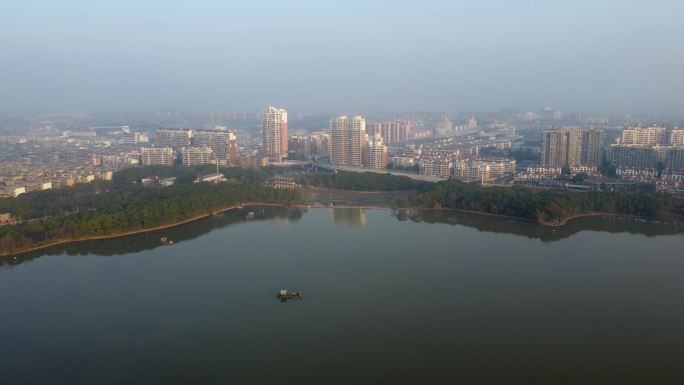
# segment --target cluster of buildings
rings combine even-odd
[[[288,158],[292,160],[306,160],[315,155],[328,154],[329,148],[329,135],[325,133],[313,133],[308,135],[295,135],[291,136],[288,142],[289,155]]]
[[[140,164],[144,166],[151,165],[173,165],[178,157],[183,165],[190,166],[209,164],[218,164],[226,166],[236,166],[238,161],[238,154],[237,139],[234,133],[226,131],[195,131],[183,129],[172,129],[164,128],[156,131],[156,147],[140,147]]]
[[[103,167],[93,160],[92,152],[93,148],[102,149],[105,145],[96,142],[94,137],[65,137],[59,134],[26,138],[16,141],[0,143],[0,197],[12,197],[31,191],[44,190],[69,186],[79,183],[111,179],[114,167]]]
[[[610,160],[617,169],[618,175],[631,178],[658,178],[662,176],[672,179],[684,175],[684,129],[675,128],[669,129],[655,125],[650,127],[637,127],[625,129],[619,142],[610,146]]]
[[[369,122],[362,116],[340,116],[297,127],[297,134],[289,136],[288,111],[282,108],[269,107],[258,113],[223,113],[193,116],[180,115],[181,120],[158,123],[168,127],[203,127],[199,129],[141,127],[145,132],[135,132],[128,126],[96,127],[78,123],[62,124],[59,129],[45,125],[27,135],[20,131],[0,137],[0,196],[15,196],[24,192],[58,187],[112,177],[112,172],[126,167],[182,164],[188,166],[212,164],[227,166],[259,167],[278,162],[284,167],[314,159],[336,166],[408,171],[441,178],[456,178],[467,182],[506,183],[513,181],[543,184],[563,174],[584,174],[600,179],[610,163],[617,175],[626,179],[646,181],[669,187],[684,187],[684,129],[679,129],[677,121],[663,121],[666,125],[640,126],[628,117],[619,119],[585,118],[566,114],[550,109],[528,113],[524,111],[502,111],[477,115],[469,113],[450,115],[433,112],[382,115]],[[271,185],[290,189],[291,180],[274,179]],[[534,155],[525,157],[516,152],[519,145]],[[230,130],[214,123],[231,124]],[[238,148],[238,134],[243,148]]]
[[[605,143],[605,132],[602,130],[569,128],[555,131],[544,131],[541,138],[540,159],[540,166],[545,167],[554,168],[588,166],[599,166],[602,162]]]
[[[435,158],[425,158],[418,161],[419,172],[423,175],[445,178],[453,178],[468,182],[493,183],[498,181],[503,178],[513,176],[516,170],[516,160],[507,158],[493,158],[473,156],[462,157],[458,156],[451,159]]]
[[[383,169],[387,167],[388,163],[388,150],[381,134],[375,133],[371,138],[366,131],[366,122],[364,118],[360,116],[341,116],[330,120],[330,132],[329,136],[330,140],[329,148],[330,164],[338,166],[365,167],[376,169]]]

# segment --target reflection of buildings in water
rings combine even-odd
[[[365,209],[355,208],[332,208],[331,211],[332,218],[334,222],[337,226],[360,227],[366,227]]]

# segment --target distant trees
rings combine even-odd
[[[416,206],[428,208],[441,207],[474,211],[517,217],[552,223],[561,222],[574,215],[599,212],[664,219],[673,218],[681,219],[684,215],[684,204],[682,200],[667,194],[655,194],[616,192],[578,192],[555,190],[546,190],[538,191],[516,186],[511,188],[493,187],[483,187],[479,185],[451,180],[434,184],[424,192],[409,198],[409,206]],[[406,201],[400,203],[406,206]]]
[[[277,190],[252,181],[263,179],[261,172],[241,171],[230,174],[243,182],[214,184],[186,182],[200,170],[180,167],[153,166],[126,170],[115,173],[112,183],[102,182],[80,185],[71,188],[50,190],[24,194],[17,198],[0,199],[0,212],[10,212],[22,219],[35,218],[16,225],[0,226],[0,254],[63,239],[75,239],[92,236],[113,234],[171,224],[198,215],[206,214],[224,207],[249,201],[269,203],[292,204],[303,202],[297,190]],[[164,188],[148,188],[141,186],[138,178],[150,176],[175,176],[186,181]]]

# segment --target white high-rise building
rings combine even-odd
[[[624,129],[622,139],[622,144],[629,145],[633,144],[636,145],[666,145],[669,138],[668,138],[666,129],[663,127],[651,126],[653,127],[639,127]]]
[[[279,162],[288,156],[288,119],[286,110],[273,107],[268,107],[263,115],[263,146],[265,154],[271,162]]]
[[[364,118],[360,116],[351,117],[343,116],[330,120],[330,143],[329,148],[331,164],[361,167],[363,164],[364,151],[367,144],[367,138]]]
[[[387,146],[383,142],[383,138],[379,136],[375,136],[368,142],[366,159],[367,167],[375,169],[383,169],[387,168],[388,160],[388,150]]]

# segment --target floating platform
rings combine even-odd
[[[299,300],[303,299],[303,294],[301,291],[289,292],[286,290],[280,290],[278,297],[281,301],[286,301],[290,299],[299,299]]]

